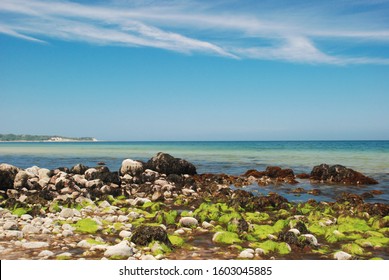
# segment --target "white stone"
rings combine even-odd
[[[214,227],[215,226],[205,221],[202,223],[202,227],[206,229],[210,229]]]
[[[256,248],[255,250],[255,254],[260,255],[265,255],[265,251],[261,248]]]
[[[35,249],[44,247],[48,247],[50,245],[46,242],[33,241],[31,242],[27,242],[22,244],[22,247],[28,249]]]
[[[126,230],[122,230],[119,234],[119,236],[123,238],[127,238],[131,236],[132,234],[131,232]]]
[[[87,240],[81,240],[81,241],[77,243],[77,247],[83,248],[85,249],[89,249],[94,245],[90,244]]]
[[[14,230],[7,230],[5,231],[4,232],[6,237],[16,238],[19,239],[23,238],[23,233],[22,231]]]
[[[142,255],[140,259],[143,260],[156,260],[156,258],[154,256],[150,255]]]
[[[118,222],[125,222],[129,220],[129,217],[124,215],[120,215],[117,219]]]
[[[62,232],[62,236],[65,237],[73,236],[74,234],[72,230],[65,230]]]
[[[25,234],[36,234],[40,232],[40,228],[34,226],[29,224],[28,224],[23,227],[22,232]]]
[[[6,221],[3,226],[3,229],[6,230],[17,230],[18,228],[18,226],[16,222],[14,221]]]
[[[250,259],[254,258],[254,250],[252,249],[245,249],[244,251],[240,252],[239,256],[237,257],[240,258]]]
[[[301,235],[303,236],[308,240],[310,244],[314,246],[318,246],[319,245],[317,239],[314,235],[310,234],[305,234]]]
[[[43,250],[45,251],[41,251],[38,256],[39,257],[50,257],[54,255],[54,253],[48,250]]]
[[[339,251],[334,254],[334,259],[339,260],[347,260],[351,259],[352,256],[351,255],[347,253],[342,251]]]
[[[196,219],[192,217],[182,217],[179,221],[180,224],[185,227],[194,227],[198,225],[198,223],[197,219]]]
[[[23,216],[22,214],[20,218],[25,221],[30,220],[33,218],[31,215],[27,214],[23,214]]]
[[[288,231],[291,232],[292,232],[296,235],[300,235],[300,231],[298,229],[294,228],[293,228]]]
[[[72,256],[72,254],[68,252],[64,252],[64,253],[59,254],[55,257],[60,258],[71,258]]]
[[[143,164],[140,162],[130,159],[126,159],[124,160],[123,161],[120,170],[120,172],[122,175],[127,174],[134,176],[138,174],[142,173],[143,169]]]
[[[73,231],[75,229],[69,224],[63,224],[62,227],[63,230],[69,230]]]
[[[133,251],[131,247],[129,247],[127,242],[125,241],[123,241],[118,244],[113,246],[111,246],[107,247],[107,249],[104,254],[105,257],[116,256],[128,257],[133,255]]]
[[[185,234],[185,230],[183,229],[178,229],[173,233],[180,235],[181,235]]]
[[[74,212],[73,210],[75,209],[68,208],[64,208],[60,213],[60,217],[67,219],[65,218],[71,218],[75,216]]]

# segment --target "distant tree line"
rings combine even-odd
[[[86,141],[93,141],[93,137],[81,137],[77,138],[71,137],[55,136],[41,135],[30,135],[22,134],[24,135],[8,134],[0,134],[0,141],[47,141],[51,139],[52,138],[57,137],[69,140]]]

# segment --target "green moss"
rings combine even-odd
[[[227,231],[231,232],[235,232],[238,233],[239,229],[237,224],[231,223],[230,222],[227,226]]]
[[[346,236],[342,233],[338,231],[333,230],[333,227],[326,232],[325,237],[326,241],[330,243],[335,243],[341,240],[344,240]]]
[[[348,243],[350,244],[346,244],[342,245],[342,250],[349,253],[353,255],[363,255],[364,253],[364,249],[357,244],[353,243]]]
[[[113,228],[117,231],[119,231],[124,227],[123,223],[117,222],[113,224]]]
[[[61,210],[60,206],[59,205],[58,201],[54,201],[50,204],[49,209],[49,211],[52,213],[60,212]]]
[[[241,241],[239,238],[238,234],[232,232],[222,231],[215,234],[213,240],[216,243],[227,244],[229,245],[237,243],[241,243]]]
[[[303,203],[305,204],[299,204],[297,207],[300,212],[304,215],[308,213],[312,212],[313,209],[316,209],[308,203]]]
[[[87,242],[92,245],[103,245],[106,243],[102,242],[101,242],[91,238],[89,238],[85,240],[87,241]]]
[[[69,260],[72,258],[69,256],[64,255],[60,256],[56,256],[56,260]]]
[[[288,225],[288,221],[286,220],[279,220],[273,225],[274,233],[276,233],[281,232],[284,228],[284,227]]]
[[[257,241],[257,238],[254,238],[256,237],[250,234],[247,234],[243,236],[244,239],[248,241],[254,242]]]
[[[308,226],[308,230],[314,235],[325,235],[325,234],[327,230],[325,227],[323,227],[320,225],[316,223],[313,224]]]
[[[278,247],[278,243],[272,240],[268,240],[264,242],[258,244],[258,247],[264,250],[265,254],[276,251],[277,247]]]
[[[146,210],[150,212],[154,212],[159,211],[164,204],[160,202],[146,202],[146,203],[142,205],[142,209]]]
[[[17,208],[13,210],[12,213],[13,215],[17,215],[19,217],[25,214],[27,214],[28,210],[23,208]]]
[[[338,229],[339,231],[344,233],[349,232],[363,232],[368,231],[371,229],[370,227],[365,220],[357,218],[348,217],[340,216],[338,219],[338,225],[339,223]]]
[[[250,223],[261,223],[261,222],[269,219],[271,217],[266,213],[262,213],[256,212],[252,213],[248,212],[244,214],[244,216],[245,220]]]
[[[233,219],[238,218],[236,219],[240,219],[242,218],[240,214],[236,212],[232,212],[232,213],[225,214],[220,217],[218,221],[223,224],[225,224],[230,223]]]
[[[377,257],[373,257],[373,258],[368,259],[370,260],[385,260],[383,258]]]
[[[381,234],[388,235],[389,233],[389,227],[385,227],[383,228],[378,230],[378,232],[383,233]]]
[[[260,239],[267,239],[269,234],[273,234],[274,233],[274,229],[272,226],[268,225],[253,225],[253,230],[252,235],[253,235]]]
[[[176,218],[178,215],[177,211],[173,210],[172,210],[168,212],[166,212],[164,213],[164,217],[166,225],[171,225],[175,223]]]
[[[174,235],[168,235],[168,237],[170,241],[173,245],[174,246],[176,247],[180,247],[184,245],[185,243],[184,239],[178,236]]]
[[[145,223],[145,218],[143,217],[141,217],[137,219],[133,221],[132,220],[132,225],[134,226],[138,226]]]
[[[290,247],[287,243],[283,242],[279,243],[278,242],[277,248],[277,252],[282,255],[289,254],[291,252],[291,248]]]
[[[108,258],[111,260],[121,260],[126,259],[126,258],[120,255],[113,255]]]
[[[356,240],[355,242],[361,246],[364,247],[371,245],[375,247],[381,247],[385,246],[389,244],[389,238],[385,237],[368,237],[370,238]]]
[[[89,218],[87,218],[77,221],[77,223],[73,225],[75,227],[77,232],[85,233],[89,233],[91,234],[96,233],[99,227],[96,221],[93,220]]]
[[[320,249],[318,249],[312,250],[312,252],[322,255],[324,255],[330,253],[329,248],[327,247],[320,247]]]
[[[289,211],[284,209],[280,209],[277,214],[278,217],[281,218],[286,218],[290,216],[290,212]]]
[[[180,215],[182,217],[193,217],[193,212],[191,212],[184,210],[186,211],[182,211]]]
[[[381,233],[376,231],[369,231],[365,232],[365,235],[372,237],[384,237],[384,234]]]

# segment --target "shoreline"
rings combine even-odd
[[[0,210],[0,259],[7,259],[152,259],[367,259],[378,258],[389,259],[389,205],[385,203],[366,203],[363,197],[350,193],[343,193],[333,202],[317,202],[313,199],[300,203],[291,202],[274,192],[256,196],[245,190],[245,186],[254,182],[259,185],[295,184],[297,177],[292,170],[270,167],[263,171],[251,170],[240,176],[232,176],[225,174],[197,174],[195,165],[163,153],[159,153],[147,162],[127,159],[123,161],[119,172],[112,172],[104,165],[91,168],[79,164],[70,168],[63,168],[52,170],[34,167],[23,170],[4,164],[0,165],[0,178],[2,187],[6,186],[6,175],[14,181],[1,191]],[[313,168],[311,174],[298,174],[312,181],[340,179],[333,184],[344,184],[353,174],[356,182],[374,183],[372,179],[345,167],[320,165]],[[328,171],[332,177],[316,177]],[[231,185],[236,187],[233,191]]]

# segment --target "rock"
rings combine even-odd
[[[71,258],[72,256],[72,254],[68,252],[64,252],[64,253],[59,254],[55,257],[58,259],[62,259],[67,260]]]
[[[82,175],[86,173],[85,172],[90,168],[82,164],[78,164],[74,166],[70,169],[70,171],[71,173],[76,174]]]
[[[191,163],[187,161],[182,159],[176,158],[168,154],[160,152],[155,156],[148,161],[145,167],[167,175],[174,174],[180,175],[183,174],[187,174],[192,175],[197,174],[195,166]]]
[[[117,219],[118,222],[125,222],[129,220],[129,217],[124,215],[119,215],[119,217]]]
[[[305,234],[301,235],[301,236],[305,237],[307,241],[308,241],[310,245],[315,247],[319,245],[317,239],[314,235],[310,234]]]
[[[81,241],[77,243],[77,247],[83,248],[85,249],[89,249],[94,245],[90,244],[87,240],[81,240]]]
[[[23,216],[22,214],[20,218],[25,221],[32,220],[33,217],[31,215],[27,214],[23,214]]]
[[[44,247],[48,247],[50,245],[46,242],[33,241],[31,242],[26,242],[22,244],[22,247],[26,249],[35,249]]]
[[[347,253],[342,251],[339,251],[334,254],[334,259],[339,260],[348,260],[352,258],[352,255],[351,255]]]
[[[244,251],[240,252],[240,253],[238,257],[239,258],[250,259],[254,258],[254,253],[256,252],[252,249],[245,249]]]
[[[19,190],[25,187],[29,187],[28,186],[27,182],[30,177],[26,171],[22,170],[20,170],[16,175],[14,179],[14,188]]]
[[[19,239],[23,238],[23,233],[22,231],[14,230],[5,230],[4,232],[6,237],[15,238]]]
[[[205,221],[202,223],[202,227],[205,229],[210,229],[214,227],[215,226]]]
[[[196,219],[192,217],[182,217],[179,221],[180,224],[184,227],[195,227],[199,224],[198,223],[197,219]]]
[[[255,250],[255,254],[260,255],[265,255],[265,251],[261,248],[256,248]]]
[[[3,190],[12,189],[14,185],[14,180],[16,176],[20,169],[12,165],[11,165],[3,163],[1,164],[0,165],[0,190]]]
[[[60,213],[60,215],[59,213],[60,217],[67,219],[68,218],[72,218],[74,215],[73,209],[69,208],[63,208]]]
[[[108,246],[107,249],[104,254],[105,257],[117,256],[124,257],[129,257],[133,255],[133,250],[132,248],[128,246],[128,242],[127,241],[123,241],[118,244],[113,246]]]
[[[144,246],[148,244],[153,241],[159,241],[166,244],[167,246],[172,247],[172,245],[168,237],[166,230],[159,226],[146,226],[142,225],[142,226],[137,227],[133,232],[131,239],[132,242],[138,245]]]
[[[140,259],[143,260],[156,260],[156,258],[154,256],[150,255],[142,255]]]
[[[119,234],[120,237],[125,238],[131,237],[132,233],[130,232],[132,231],[122,230]]]
[[[18,224],[14,221],[6,221],[3,226],[3,229],[6,230],[17,230],[18,228]]]
[[[41,180],[45,179],[49,179],[52,175],[52,171],[49,171],[51,170],[44,168],[42,168],[38,170],[38,178]]]
[[[155,191],[151,198],[152,201],[158,201],[163,200],[163,195],[160,191],[156,191],[156,193]]]
[[[103,182],[106,183],[112,183],[120,185],[120,180],[118,172],[110,172],[109,168],[105,166],[99,166],[95,168],[89,168],[89,169],[85,171],[85,178],[89,181],[99,179]]]
[[[38,255],[38,257],[47,257],[45,258],[49,257],[51,257],[55,254],[54,253],[48,250],[43,250],[45,251],[41,251]]]
[[[40,228],[34,226],[29,224],[28,224],[24,226],[22,230],[23,234],[36,234],[40,232]]]
[[[73,236],[74,234],[72,230],[65,230],[62,232],[62,236],[65,237]]]
[[[133,160],[131,159],[126,159],[124,160],[123,161],[120,170],[120,175],[124,176],[122,175],[128,174],[132,176],[138,176],[144,171],[144,167],[142,162]]]
[[[326,164],[320,164],[322,165],[315,166],[311,172],[311,181],[316,182],[330,183],[339,184],[354,185],[367,184],[365,185],[374,184],[378,184],[378,182],[372,178],[366,176],[358,172],[344,166],[340,165],[336,165],[330,166]]]
[[[289,232],[291,232],[295,234],[296,236],[300,235],[300,231],[298,229],[294,228],[290,229]]]

